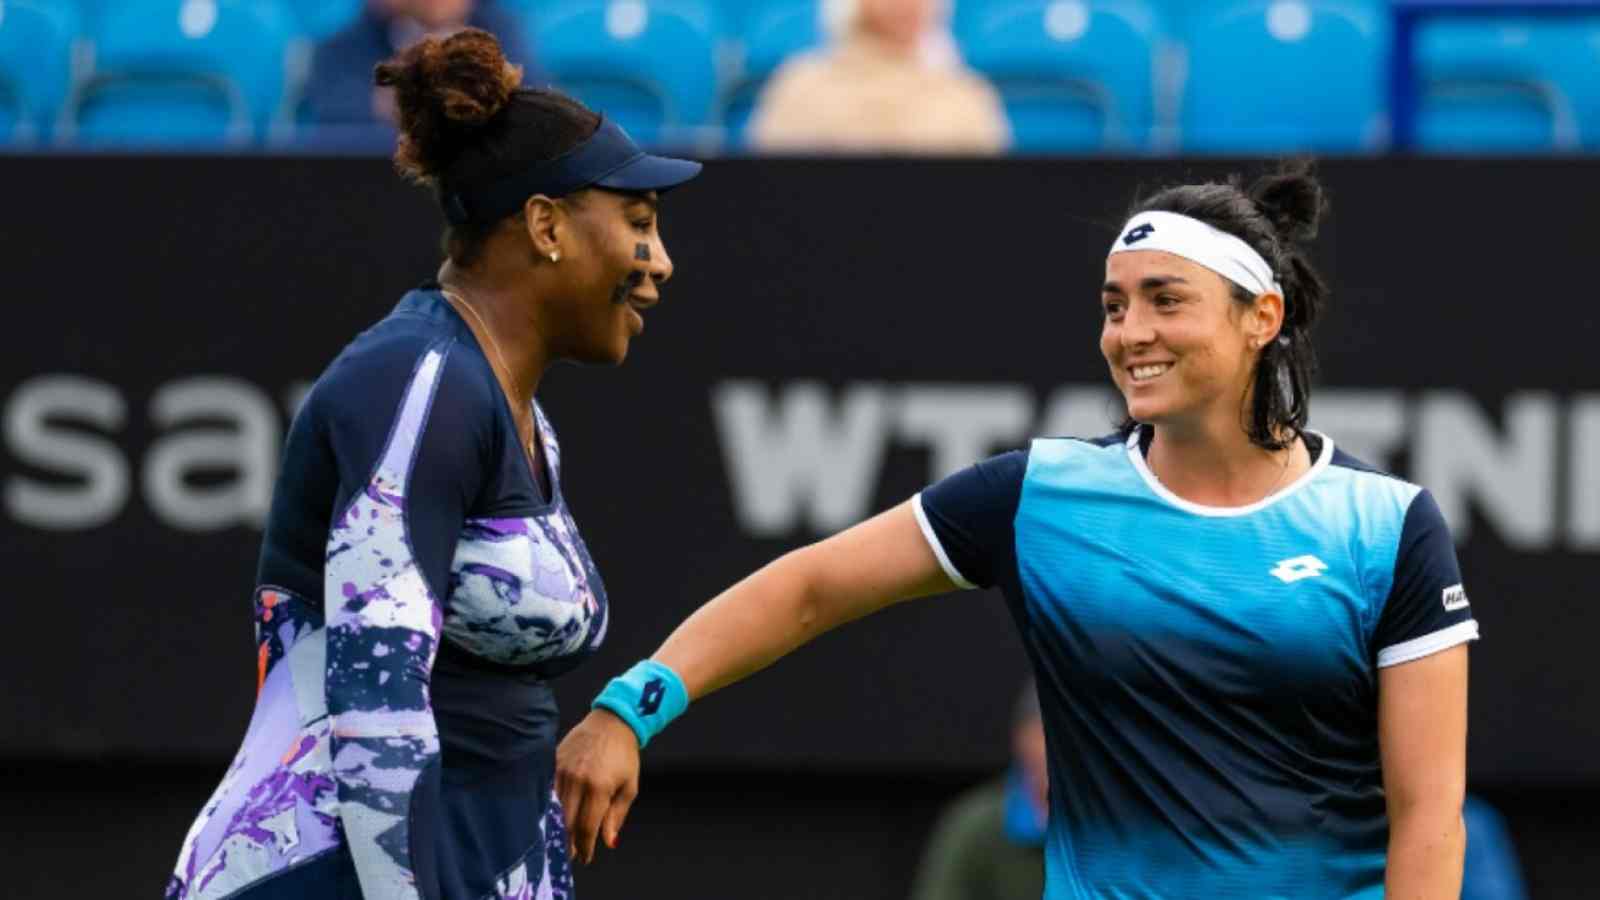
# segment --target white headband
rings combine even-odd
[[[1199,220],[1171,212],[1154,211],[1138,214],[1128,222],[1115,241],[1108,255],[1129,251],[1156,250],[1180,256],[1207,268],[1239,285],[1255,295],[1274,293],[1283,298],[1283,290],[1265,259],[1243,240]]]

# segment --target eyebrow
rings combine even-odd
[[[1140,291],[1151,291],[1173,284],[1189,284],[1188,280],[1180,276],[1171,275],[1163,276],[1149,276],[1139,282]],[[1125,293],[1122,287],[1116,282],[1107,280],[1102,289],[1102,293]]]
[[[630,194],[627,206],[638,204],[647,205],[652,212],[659,212],[659,195],[654,192],[646,194]]]

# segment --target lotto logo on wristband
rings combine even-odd
[[[637,708],[639,714],[645,716],[653,715],[658,712],[666,692],[664,680],[658,677],[652,679],[645,684]]]

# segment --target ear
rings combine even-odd
[[[542,194],[532,195],[524,204],[524,213],[527,233],[536,255],[547,260],[564,255],[562,245],[568,225],[568,212],[558,201]]]
[[[1256,297],[1254,305],[1246,320],[1246,332],[1248,340],[1258,349],[1266,346],[1276,339],[1282,328],[1284,321],[1284,298],[1279,294],[1270,292]]]

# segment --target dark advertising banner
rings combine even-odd
[[[303,390],[346,340],[437,267],[438,218],[426,195],[403,186],[382,160],[0,158],[6,191],[0,250],[8,280],[6,351],[0,358],[0,559],[6,579],[0,754],[226,759],[245,731],[255,679],[249,600],[257,546],[286,425]],[[648,652],[697,604],[777,554],[898,502],[938,476],[1039,433],[1104,434],[1117,413],[1097,347],[1103,255],[1135,191],[1229,171],[1224,163],[744,161],[711,164],[701,181],[666,198],[662,227],[678,272],[622,369],[559,368],[541,393],[563,442],[568,496],[606,580],[615,614],[606,652],[557,688],[571,718],[615,671]],[[1470,596],[1486,637],[1473,651],[1471,769],[1477,779],[1600,779],[1593,643],[1600,630],[1600,334],[1590,282],[1600,164],[1573,162],[1337,162],[1324,167],[1334,206],[1317,251],[1336,293],[1320,338],[1324,364],[1312,420],[1349,451],[1431,487],[1456,531]],[[655,764],[938,769],[993,765],[1003,757],[1009,705],[1026,666],[999,597],[974,592],[905,605],[826,637],[770,671],[700,704],[650,750]]]

